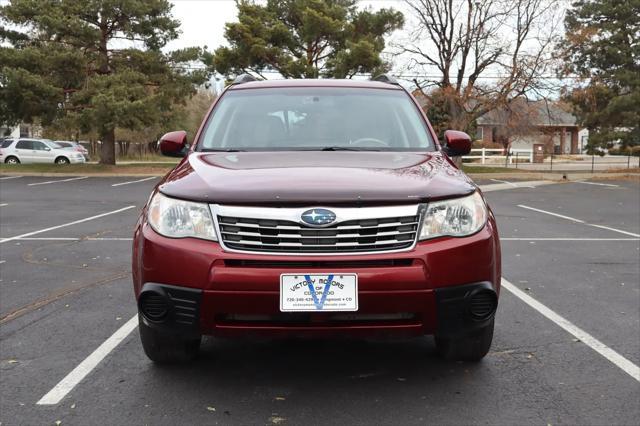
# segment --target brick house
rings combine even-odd
[[[499,143],[512,149],[533,149],[533,144],[543,144],[546,154],[580,154],[584,145],[578,141],[580,129],[577,123],[576,117],[564,109],[561,104],[544,101],[534,101],[518,100],[511,102],[508,108],[503,108],[491,111],[476,120],[477,130],[476,139],[489,143]]]

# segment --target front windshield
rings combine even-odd
[[[274,88],[229,90],[224,94],[205,127],[198,149],[204,151],[326,150],[415,151],[434,151],[434,145],[426,126],[416,106],[404,91],[383,89],[329,88],[296,87],[292,88]]]

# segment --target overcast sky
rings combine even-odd
[[[170,50],[190,46],[208,46],[211,51],[225,42],[224,35],[224,26],[225,22],[237,21],[237,11],[234,0],[172,0],[174,17],[181,21],[181,29],[182,33],[179,39],[173,41],[167,46]],[[361,8],[369,6],[375,9],[394,7],[395,9],[404,10],[402,0],[370,0],[358,2]]]
[[[224,37],[224,23],[237,21],[237,10],[234,0],[169,0],[173,4],[172,15],[181,22],[180,34],[179,38],[169,43],[164,50],[168,51],[191,46],[207,47],[211,51],[227,42]],[[362,0],[357,3],[360,8],[370,7],[374,10],[385,8],[393,8],[404,13],[407,21],[404,28],[412,28],[412,14],[403,0]],[[407,36],[406,30],[400,30],[387,37],[387,54],[391,51],[390,44],[402,45]],[[410,57],[406,55],[393,58],[395,66],[393,71],[396,75],[405,73]],[[570,0],[547,0],[555,4],[556,11],[563,11],[570,4]],[[0,5],[7,4],[9,0],[0,0]],[[507,31],[504,35],[507,41],[511,34]],[[412,84],[410,78],[403,83]],[[387,61],[392,58],[386,56]]]

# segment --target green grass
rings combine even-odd
[[[117,157],[117,162],[124,161],[129,161],[152,162],[164,162],[171,161],[172,158],[158,154],[145,154],[141,156],[134,154],[129,154],[129,155]],[[98,161],[98,156],[94,156],[96,157],[91,159],[93,160]]]
[[[0,164],[0,173],[49,173],[72,174],[86,174],[107,173],[117,175],[117,174],[136,173],[162,174],[168,172],[176,165],[172,164],[147,162],[147,163],[130,164],[113,166],[94,164],[75,164],[67,165],[45,164],[20,164],[14,165]]]

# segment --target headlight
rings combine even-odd
[[[477,192],[469,196],[461,198],[430,203],[425,212],[421,229],[419,239],[423,240],[443,236],[455,236],[457,237],[470,235],[480,230],[485,225],[487,214],[485,203],[479,193]]]
[[[159,192],[154,195],[148,209],[148,221],[154,230],[160,234],[169,237],[178,238],[193,237],[217,241],[216,235],[210,210],[207,204],[186,201],[169,198]]]

